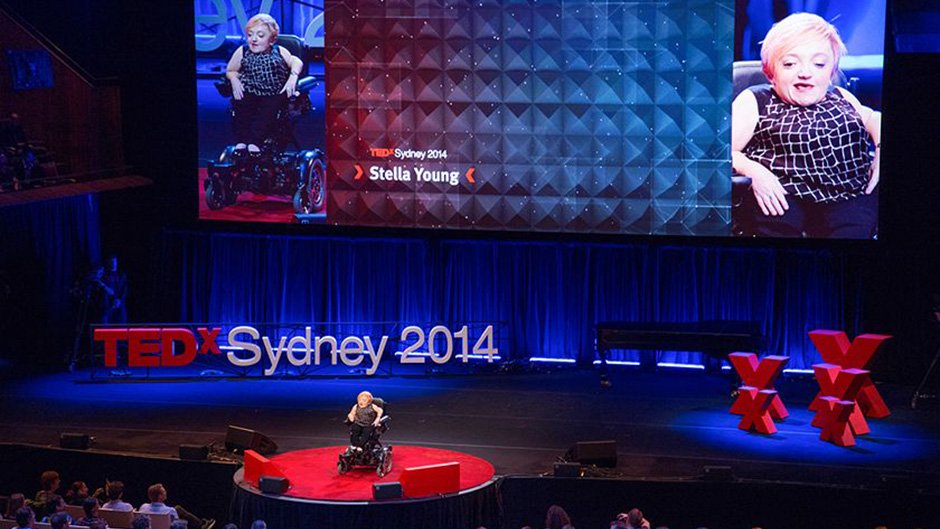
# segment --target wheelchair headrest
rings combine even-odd
[[[305,45],[303,41],[299,36],[291,34],[279,34],[276,43],[284,48],[293,55],[302,58],[304,57],[303,49]]]
[[[373,399],[372,403],[377,406],[385,410],[385,409],[387,405],[386,401],[384,401],[384,399],[377,397],[373,397]]]

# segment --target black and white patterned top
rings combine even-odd
[[[238,75],[246,92],[254,95],[265,96],[277,95],[284,86],[290,74],[290,68],[280,52],[279,47],[275,44],[268,51],[260,53],[251,52],[247,43],[243,48],[243,53]]]
[[[747,157],[764,165],[775,175],[789,194],[819,203],[838,202],[862,195],[867,184],[873,158],[869,148],[870,137],[859,114],[850,102],[835,88],[831,88],[820,102],[805,107],[784,102],[775,92],[769,84],[749,88],[757,98],[759,118],[752,137],[743,152]]]

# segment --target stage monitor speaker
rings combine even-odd
[[[554,463],[554,471],[553,475],[556,477],[580,477],[581,473],[581,463],[576,463],[567,462],[563,463]]]
[[[86,434],[80,433],[60,433],[60,448],[84,450],[89,449],[94,439],[94,438]]]
[[[187,444],[179,444],[179,460],[186,460],[201,461],[208,460],[209,454],[209,446],[205,445]]]
[[[579,463],[583,465],[594,465],[598,467],[602,467],[613,468],[617,466],[617,454],[616,441],[612,440],[604,440],[602,441],[595,441],[577,442],[571,449],[572,458]]]
[[[401,498],[403,494],[402,486],[400,482],[390,482],[386,483],[373,483],[373,497],[378,500],[383,499],[390,499]]]
[[[703,480],[707,482],[731,482],[734,478],[732,467],[728,466],[709,466],[707,465],[703,467]]]
[[[229,425],[228,428],[225,441],[225,446],[227,450],[235,452],[242,452],[249,449],[264,455],[274,454],[278,448],[277,444],[267,436],[257,431],[237,426]]]
[[[263,493],[276,494],[285,494],[288,490],[290,485],[289,480],[285,477],[272,476],[262,475],[259,480],[259,488]]]

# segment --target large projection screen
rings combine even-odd
[[[861,192],[879,156],[880,136],[868,132],[880,115],[885,6],[883,0],[810,2],[680,0],[624,2],[532,1],[289,1],[195,0],[196,24],[200,219],[324,225],[588,234],[877,238],[877,186]],[[756,183],[732,168],[732,104],[744,82],[767,83],[760,66],[760,44],[775,21],[812,7],[837,29],[847,48],[831,91],[852,105],[864,127],[855,161],[827,160],[829,174],[777,177],[788,186],[786,215],[766,219],[755,196]],[[245,27],[257,13],[268,13],[279,24],[276,51],[296,76],[300,96],[289,101],[286,95],[232,98],[221,79],[235,77],[251,83],[255,66],[242,61],[269,51],[248,46]],[[838,179],[842,165],[855,167],[854,188]],[[838,147],[827,144],[818,150],[820,163]],[[864,229],[839,229],[846,218]],[[778,219],[788,230],[775,229]]]

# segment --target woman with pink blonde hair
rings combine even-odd
[[[795,13],[775,24],[767,34],[761,49],[762,69],[770,84],[746,88],[732,104],[732,164],[735,172],[751,178],[751,187],[759,210],[756,214],[756,235],[791,237],[873,238],[877,225],[877,195],[872,194],[878,184],[881,137],[881,114],[861,104],[853,94],[833,84],[839,75],[839,63],[847,49],[834,26],[815,14]]]

